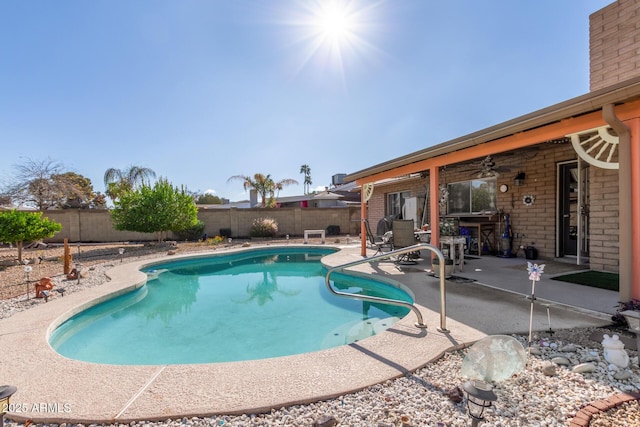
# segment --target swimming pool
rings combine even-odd
[[[146,285],[134,291],[94,306],[70,318],[53,332],[49,340],[52,347],[65,357],[97,363],[121,365],[153,365],[207,363],[261,359],[316,351],[347,344],[369,337],[384,330],[409,312],[406,308],[332,296],[323,284],[325,272],[319,258],[335,251],[322,248],[275,248],[239,252],[232,254],[190,258],[152,266],[145,269],[149,278]],[[344,274],[336,274],[334,284],[336,288],[347,292],[381,296],[412,302],[411,296],[404,290],[391,284]]]

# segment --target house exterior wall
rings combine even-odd
[[[387,215],[386,208],[386,198],[387,194],[392,193],[410,191],[410,197],[418,197],[418,209],[422,210],[424,203],[424,197],[429,187],[429,182],[428,178],[415,178],[384,184],[376,184],[372,197],[368,200],[367,217],[373,233],[376,234],[376,227],[379,221]],[[427,222],[428,224],[429,207],[427,199]],[[421,212],[419,212],[419,217],[421,216]]]
[[[590,266],[592,270],[619,272],[619,207],[618,174],[617,170],[608,170],[590,166],[590,225],[591,229],[590,236]]]
[[[590,17],[590,90],[594,91],[628,79],[640,75],[640,0],[619,0],[594,13]]]
[[[231,237],[247,237],[252,223],[254,219],[267,217],[276,219],[278,226],[278,235],[302,236],[305,229],[325,229],[331,225],[339,225],[341,234],[350,234],[354,236],[359,235],[360,207],[352,206],[348,207],[324,208],[289,208],[275,209],[265,208],[239,209],[235,208],[223,209],[199,210],[198,218],[205,223],[205,232],[210,236],[220,235],[220,229],[231,229]],[[62,231],[46,241],[52,243],[62,243],[65,238],[72,242],[98,242],[143,241],[155,240],[156,236],[152,234],[114,230],[109,210],[86,210],[67,209],[46,211],[42,215],[62,224]]]
[[[514,254],[519,246],[535,246],[541,259],[553,259],[556,254],[557,237],[558,199],[557,172],[558,164],[571,161],[577,161],[577,156],[570,143],[540,144],[536,153],[529,150],[493,156],[497,166],[509,168],[510,172],[502,172],[497,179],[497,187],[505,183],[509,187],[506,193],[497,192],[497,208],[506,214],[510,214],[510,221],[514,238],[512,247]],[[619,267],[618,234],[618,175],[616,170],[606,170],[591,166],[589,170],[589,189],[590,266],[593,270],[617,272]],[[368,218],[374,233],[378,221],[386,215],[385,208],[386,194],[410,190],[412,196],[423,196],[425,192],[424,186],[428,184],[428,178],[396,182],[391,184],[376,186],[368,207]],[[447,166],[440,174],[440,184],[472,180],[480,160],[472,164]],[[513,179],[519,171],[525,172],[526,176],[524,185],[515,187]],[[532,195],[536,198],[533,206],[526,206],[523,202],[524,195]],[[496,249],[499,242],[501,233],[500,224],[496,220],[495,225]],[[446,216],[446,207],[440,207],[440,216]],[[472,221],[471,216],[465,216],[462,221]],[[518,256],[525,256],[521,250]]]

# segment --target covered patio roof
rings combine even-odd
[[[439,218],[438,199],[439,167],[444,166],[566,138],[568,134],[573,134],[607,125],[615,129],[620,138],[618,179],[620,198],[618,228],[629,232],[620,233],[619,242],[620,301],[628,301],[633,298],[640,298],[640,195],[640,76],[616,84],[548,107],[473,133],[351,173],[344,178],[345,182],[355,182],[365,190],[361,195],[361,213],[363,221],[367,218],[367,201],[373,191],[373,185],[384,180],[419,172],[429,174],[431,218]],[[432,227],[432,243],[437,246],[439,242],[439,227]],[[362,238],[361,253],[366,255],[366,239]],[[367,235],[363,222],[361,233],[363,237]]]
[[[510,120],[470,134],[462,136],[346,175],[345,181],[356,181],[359,185],[387,178],[428,169],[429,166],[439,166],[452,163],[454,159],[450,158],[425,163],[425,161],[493,141],[501,140],[507,137],[538,129],[545,128],[545,132],[537,133],[544,139],[532,140],[528,138],[494,147],[478,154],[469,152],[469,155],[456,157],[455,161],[462,161],[519,148],[562,137],[571,132],[568,127],[575,127],[577,131],[606,124],[601,113],[603,106],[610,104],[616,105],[640,102],[640,76],[600,90],[595,91]],[[621,119],[625,120],[625,111],[615,111]],[[416,164],[414,169],[406,166]],[[391,174],[384,172],[397,170]],[[558,126],[549,128],[553,124]]]

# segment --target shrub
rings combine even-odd
[[[210,245],[217,245],[221,243],[225,240],[225,237],[219,235],[215,236],[215,237],[207,239],[206,243]]]
[[[204,236],[205,223],[199,220],[196,224],[183,230],[177,231],[175,233],[177,240],[184,241],[196,241],[202,238],[203,234]]]
[[[250,231],[250,237],[274,237],[278,230],[278,226],[276,220],[272,218],[258,218],[253,221]]]

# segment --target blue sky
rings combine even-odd
[[[248,197],[240,182],[226,182],[233,175],[271,174],[274,179],[293,178],[301,185],[288,187],[281,195],[303,194],[301,165],[309,164],[314,187],[329,185],[333,174],[349,173],[470,133],[588,92],[588,16],[613,0],[466,0],[450,1],[412,0],[365,1],[237,0],[38,1],[2,0],[0,4],[0,180],[10,179],[13,166],[27,159],[61,161],[68,169],[90,178],[96,190],[104,192],[103,176],[106,169],[141,165],[192,191],[213,190],[219,196],[239,201]]]

